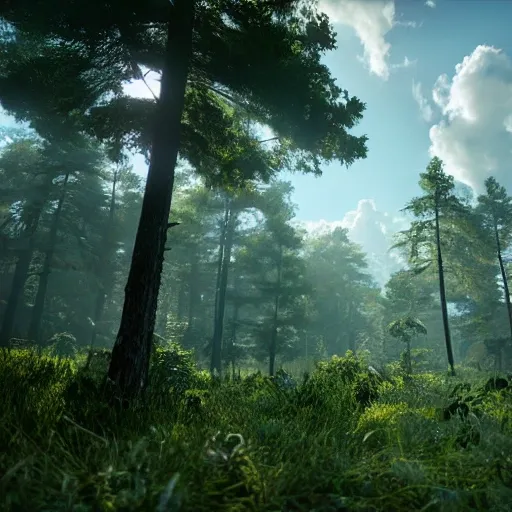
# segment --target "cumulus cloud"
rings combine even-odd
[[[481,192],[484,180],[491,175],[511,186],[510,170],[512,166],[512,61],[506,53],[492,46],[481,45],[456,65],[454,76],[441,75],[436,81],[432,96],[443,116],[442,120],[430,128],[431,145],[430,153],[444,160],[446,170],[457,179]]]
[[[432,9],[436,7],[436,2],[433,0],[426,0],[425,5],[430,8],[432,8]]]
[[[389,70],[388,59],[391,46],[386,40],[387,33],[393,28],[395,19],[395,6],[393,0],[323,0],[320,5],[322,9],[327,13],[333,22],[337,22],[352,27],[361,41],[364,51],[363,59],[372,73],[386,80],[389,78]]]
[[[422,84],[413,80],[412,87],[412,94],[414,99],[417,103],[419,107],[421,115],[426,122],[431,122],[434,114],[433,109],[427,98],[423,94]]]
[[[418,26],[417,22],[412,20],[401,20],[396,18],[395,0],[320,0],[320,8],[327,13],[332,21],[353,28],[363,47],[363,54],[359,59],[368,67],[369,71],[384,80],[388,79],[392,71],[414,65],[417,61],[405,57],[401,63],[395,64],[389,64],[391,45],[386,39],[387,34],[395,27],[399,26],[413,28]]]
[[[361,246],[368,256],[369,269],[376,282],[382,286],[387,282],[391,273],[402,267],[404,263],[396,253],[387,252],[393,241],[393,235],[399,231],[407,228],[409,224],[405,218],[400,216],[394,216],[378,210],[375,203],[372,199],[364,199],[359,201],[356,209],[346,213],[343,219],[330,222],[324,220],[303,222],[304,227],[312,234],[326,232],[338,227],[347,228],[350,239]]]

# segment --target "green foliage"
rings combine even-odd
[[[345,401],[347,406],[352,409],[358,406],[363,407],[367,406],[378,397],[379,387],[383,380],[382,376],[377,371],[371,371],[361,358],[356,358],[352,352],[348,351],[345,357],[333,356],[330,360],[318,363],[314,372],[299,389],[299,402],[317,408],[326,407],[330,397],[335,400],[338,398]]]
[[[412,349],[410,355],[412,368],[413,370],[428,371],[432,365],[431,361],[431,357],[433,353],[432,349],[420,348]],[[403,358],[404,353],[402,352],[401,363],[404,363]]]
[[[296,388],[282,387],[276,379],[255,375],[236,381],[185,389],[178,407],[169,408],[169,401],[142,404],[131,410],[117,412],[104,407],[86,388],[85,380],[92,377],[72,361],[13,350],[0,358],[0,383],[7,406],[0,411],[0,490],[5,510],[61,509],[88,510],[155,510],[159,506],[198,511],[245,510],[361,510],[420,510],[427,506],[437,510],[507,510],[512,496],[510,485],[512,444],[510,419],[512,400],[509,390],[485,391],[485,383],[469,386],[481,395],[476,422],[471,415],[441,421],[437,408],[452,401],[445,375],[427,374],[416,375],[406,382],[398,376],[380,379],[379,394],[364,410],[357,406],[355,383],[368,368],[351,354],[322,364]],[[187,356],[170,345],[168,360],[188,365]],[[298,400],[314,389],[317,401]],[[157,366],[162,370],[166,365],[158,359]]]
[[[433,374],[415,375],[405,383],[399,376],[380,380],[378,397],[364,409],[358,408],[353,384],[368,368],[351,354],[324,363],[294,389],[281,386],[276,379],[255,375],[235,381],[184,390],[179,407],[171,410],[167,401],[117,413],[102,408],[94,396],[85,392],[85,374],[71,361],[41,356],[25,351],[6,352],[0,364],[0,379],[4,395],[11,407],[2,410],[0,443],[1,493],[5,510],[37,509],[155,510],[159,505],[187,510],[321,510],[416,510],[427,506],[442,510],[506,510],[512,494],[509,483],[511,468],[510,418],[512,397],[507,390],[484,392],[484,384],[470,386],[481,393],[477,423],[470,416],[441,421],[437,406],[450,401],[450,388],[444,384],[445,377]],[[188,365],[187,356],[169,345],[168,362]],[[317,401],[298,400],[314,390]],[[82,393],[73,395],[69,391],[73,385],[82,387]],[[157,367],[163,371],[165,364],[157,359]]]
[[[359,420],[356,428],[355,433],[362,435],[362,441],[365,446],[374,449],[383,447],[396,441],[392,436],[403,427],[411,422],[420,421],[424,419],[431,420],[435,419],[435,408],[411,409],[407,403],[401,402],[402,403],[384,404],[374,404],[364,411]]]
[[[50,357],[45,355],[41,356],[35,350],[12,350],[2,350],[0,357],[0,386],[3,396],[0,411],[0,423],[5,427],[10,429],[15,425],[28,435],[46,428],[52,428],[60,418],[64,408],[63,394],[66,387],[73,379],[76,371],[76,366],[73,360]],[[6,442],[6,432],[2,431],[2,441]]]
[[[312,235],[306,239],[306,274],[312,285],[314,291],[310,295],[307,309],[310,317],[309,336],[318,343],[323,344],[330,355],[360,348],[365,337],[371,341],[381,338],[379,294],[371,276],[366,257],[361,248],[350,240],[346,229],[337,228],[331,232]],[[378,343],[371,346],[372,351],[377,358],[379,348]]]
[[[319,362],[317,366],[318,371],[317,374],[320,377],[325,377],[338,379],[344,383],[352,382],[357,376],[357,375],[363,371],[363,362],[359,359],[349,350],[345,356],[346,357],[334,356],[328,361]]]
[[[202,379],[196,377],[196,368],[192,352],[184,350],[179,344],[172,342],[165,342],[163,343],[154,345],[150,363],[150,371],[149,375],[150,383],[149,394],[153,399],[157,399],[170,393],[176,396],[181,397],[187,389],[196,388]]]
[[[427,335],[427,330],[423,323],[419,319],[410,317],[400,319],[396,320],[389,325],[388,329],[390,333],[393,337],[400,338],[402,341],[409,340],[414,336],[420,334]]]
[[[63,333],[57,333],[47,340],[47,349],[48,353],[52,356],[67,357],[76,357],[78,350],[76,337],[71,334],[67,332]]]
[[[327,16],[317,11],[311,3],[305,11],[300,9],[301,1],[263,2],[222,0],[213,2],[198,2],[194,39],[194,52],[183,120],[182,153],[199,172],[217,174],[216,183],[238,183],[248,176],[267,177],[279,168],[290,167],[321,174],[321,162],[337,160],[346,165],[366,156],[366,137],[350,135],[347,131],[360,122],[365,105],[338,86],[321,60],[324,53],[335,48],[335,34]],[[148,148],[151,114],[156,102],[125,97],[121,85],[131,80],[141,80],[145,69],[160,73],[162,69],[168,17],[177,13],[169,3],[153,2],[150,7],[120,2],[107,6],[104,2],[75,2],[73,7],[59,1],[53,3],[41,2],[29,6],[22,2],[1,7],[0,13],[6,21],[15,25],[17,38],[4,37],[0,87],[3,107],[29,122],[41,133],[81,128],[113,143],[135,146],[144,151]],[[233,111],[243,111],[243,117],[271,127],[281,140],[277,150],[263,151],[255,136],[240,129],[239,116]],[[288,88],[291,80],[296,87]]]

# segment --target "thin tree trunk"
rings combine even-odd
[[[196,312],[200,297],[199,289],[197,283],[197,277],[199,269],[199,264],[194,254],[192,259],[189,277],[189,282],[188,286],[189,292],[187,327],[184,336],[184,345],[187,347],[191,347],[195,345],[193,342],[193,336],[195,325]]]
[[[214,330],[212,338],[212,349],[210,370],[212,374],[217,374],[220,378],[222,371],[222,348],[223,332],[227,289],[230,263],[235,227],[236,215],[232,209],[231,201],[229,201],[227,207],[228,212],[226,229],[225,242],[219,282],[218,299],[214,324]]]
[[[353,323],[354,317],[354,311],[353,313],[354,306],[352,301],[349,301],[348,310],[348,323],[349,349],[355,356],[356,352],[356,335]]]
[[[27,238],[27,247],[22,250],[19,255],[15,267],[13,278],[0,332],[0,346],[7,347],[11,338],[15,322],[16,314],[20,299],[23,295],[35,246],[35,235],[38,228],[41,215],[44,203],[37,205],[25,230],[23,236]]]
[[[450,367],[452,376],[455,376],[454,361],[453,351],[450,332],[445,287],[444,272],[441,248],[440,233],[439,208],[436,204],[435,211],[435,219],[436,241],[438,267],[440,294],[440,299],[441,305],[446,347],[448,360]]]
[[[512,340],[512,305],[510,301],[510,293],[508,284],[508,280],[502,256],[501,248],[501,244],[500,240],[498,226],[495,220],[494,225],[495,236],[496,242],[497,254],[503,283],[504,291],[504,296],[508,314],[508,320],[510,332],[510,336]],[[503,347],[499,347],[498,362],[498,371],[502,371],[502,355]]]
[[[221,226],[221,231],[220,235],[218,256],[217,263],[217,275],[215,292],[214,315],[214,319],[216,319],[218,315],[220,296],[222,269],[226,244],[226,238],[228,226],[230,212],[229,207],[229,199],[227,195],[225,199],[224,213],[224,217],[223,222]]]
[[[114,281],[113,274],[109,268],[114,250],[113,239],[113,235],[116,205],[116,191],[119,174],[119,169],[115,170],[113,178],[109,211],[108,223],[103,238],[103,245],[104,250],[100,259],[96,273],[98,281],[98,288],[93,315],[93,325],[90,343],[90,351],[92,351],[96,341],[100,323],[102,319],[105,305],[114,285]]]
[[[125,299],[120,326],[113,350],[108,376],[126,400],[133,397],[147,386],[149,364],[166,240],[177,159],[180,146],[181,122],[184,107],[185,93],[192,52],[195,2],[191,0],[174,0],[170,7],[166,48],[162,73],[161,90],[155,122],[150,163],[139,223],[134,246],[130,270],[125,290]]]
[[[177,318],[181,321],[185,318],[186,314],[186,284],[185,279],[182,278],[179,289],[178,297],[177,302]]]
[[[170,290],[166,290],[164,295],[161,301],[157,311],[157,317],[158,321],[155,329],[162,337],[167,338],[168,325],[169,315],[171,308],[172,298],[172,294]]]
[[[277,265],[276,295],[275,297],[274,306],[273,324],[269,352],[269,375],[272,377],[275,373],[275,363],[277,348],[278,326],[279,309],[281,290],[283,256],[283,248],[280,243],[279,250],[279,257]]]
[[[238,301],[238,279],[235,275],[234,284],[234,290],[235,294],[233,306],[232,329],[231,327],[229,358],[231,364],[232,370],[232,379],[235,380],[236,355],[235,348],[237,336],[239,315],[240,305]]]
[[[42,270],[40,274],[37,290],[28,333],[28,339],[40,344],[41,342],[41,326],[48,285],[50,273],[57,242],[58,231],[62,209],[67,190],[66,191],[69,178],[69,171],[67,171],[62,186],[61,192],[56,209],[53,215],[49,236],[48,245],[45,255]]]
[[[0,332],[0,346],[7,347],[12,336],[15,322],[16,314],[20,299],[23,296],[25,284],[27,279],[34,248],[33,236],[29,238],[29,247],[23,250],[19,256],[16,264],[9,295],[3,318],[2,325]]]
[[[411,340],[408,338],[406,338],[406,364],[407,372],[410,376],[412,373],[412,368],[411,347]]]

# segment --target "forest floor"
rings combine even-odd
[[[98,391],[101,364],[85,372],[79,360],[61,360],[24,351],[0,352],[0,387],[3,405],[0,411],[0,509],[7,511],[277,511],[495,511],[511,511],[512,498],[512,389],[485,389],[485,378],[460,369],[457,379],[440,373],[421,373],[407,379],[392,370],[383,378],[368,371],[352,357],[332,359],[295,386],[285,379],[272,380],[256,375],[232,382],[212,382],[205,374],[174,365],[172,379],[165,371],[165,351],[161,351],[153,373],[153,386],[144,402],[122,412],[107,406]],[[454,385],[463,381],[472,383],[466,388]]]

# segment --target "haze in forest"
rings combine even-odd
[[[0,4],[0,454],[0,509],[10,510],[351,511],[509,511],[512,500],[512,311],[510,280],[512,273],[512,49],[511,2],[367,0],[12,0]]]
[[[328,165],[320,179],[305,175],[282,175],[294,185],[293,201],[298,205],[297,217],[308,230],[325,229],[341,226],[348,228],[351,239],[360,244],[372,259],[374,276],[381,285],[401,263],[387,252],[393,234],[407,226],[410,219],[404,217],[400,210],[409,197],[417,193],[417,174],[423,170],[433,153],[445,160],[447,172],[463,183],[480,190],[487,175],[495,175],[508,187],[512,185],[508,170],[512,167],[512,158],[509,151],[512,122],[510,103],[512,95],[512,47],[506,23],[512,14],[512,3],[499,1],[463,1],[415,2],[378,0],[370,1],[334,1],[321,3],[331,17],[338,35],[339,47],[324,58],[334,76],[350,90],[357,90],[360,98],[371,106],[358,128],[362,133],[371,133],[368,158],[353,165],[349,172],[337,164]],[[126,87],[131,94],[150,97],[147,86],[139,81]],[[141,156],[134,160],[136,171],[145,176],[146,166]],[[158,93],[159,85],[150,75],[147,81],[153,92]],[[401,141],[399,152],[388,150]]]
[[[370,106],[357,130],[371,134],[368,159],[354,163],[349,172],[335,163],[327,166],[321,179],[306,175],[283,175],[294,187],[293,200],[297,207],[297,218],[308,230],[325,229],[341,226],[348,228],[351,239],[360,244],[372,260],[374,277],[382,285],[392,272],[400,268],[400,261],[387,251],[394,233],[406,227],[410,221],[399,211],[409,197],[417,193],[417,175],[426,165],[430,154],[436,154],[445,161],[447,172],[471,187],[482,187],[484,179],[491,174],[501,178],[507,187],[511,185],[507,178],[512,161],[508,148],[512,123],[509,110],[512,87],[512,48],[505,23],[512,13],[512,3],[495,0],[486,2],[468,1],[411,2],[382,0],[362,1],[355,0],[325,1],[320,4],[331,17],[337,34],[338,48],[325,57],[325,61],[343,86],[358,92],[359,97]],[[127,93],[148,98],[159,92],[159,84],[151,72],[146,80],[151,90],[139,80],[125,86]],[[133,160],[135,172],[145,178],[147,167],[143,157],[137,154]],[[3,112],[0,121],[5,127],[15,121]],[[399,150],[388,150],[402,140]]]

